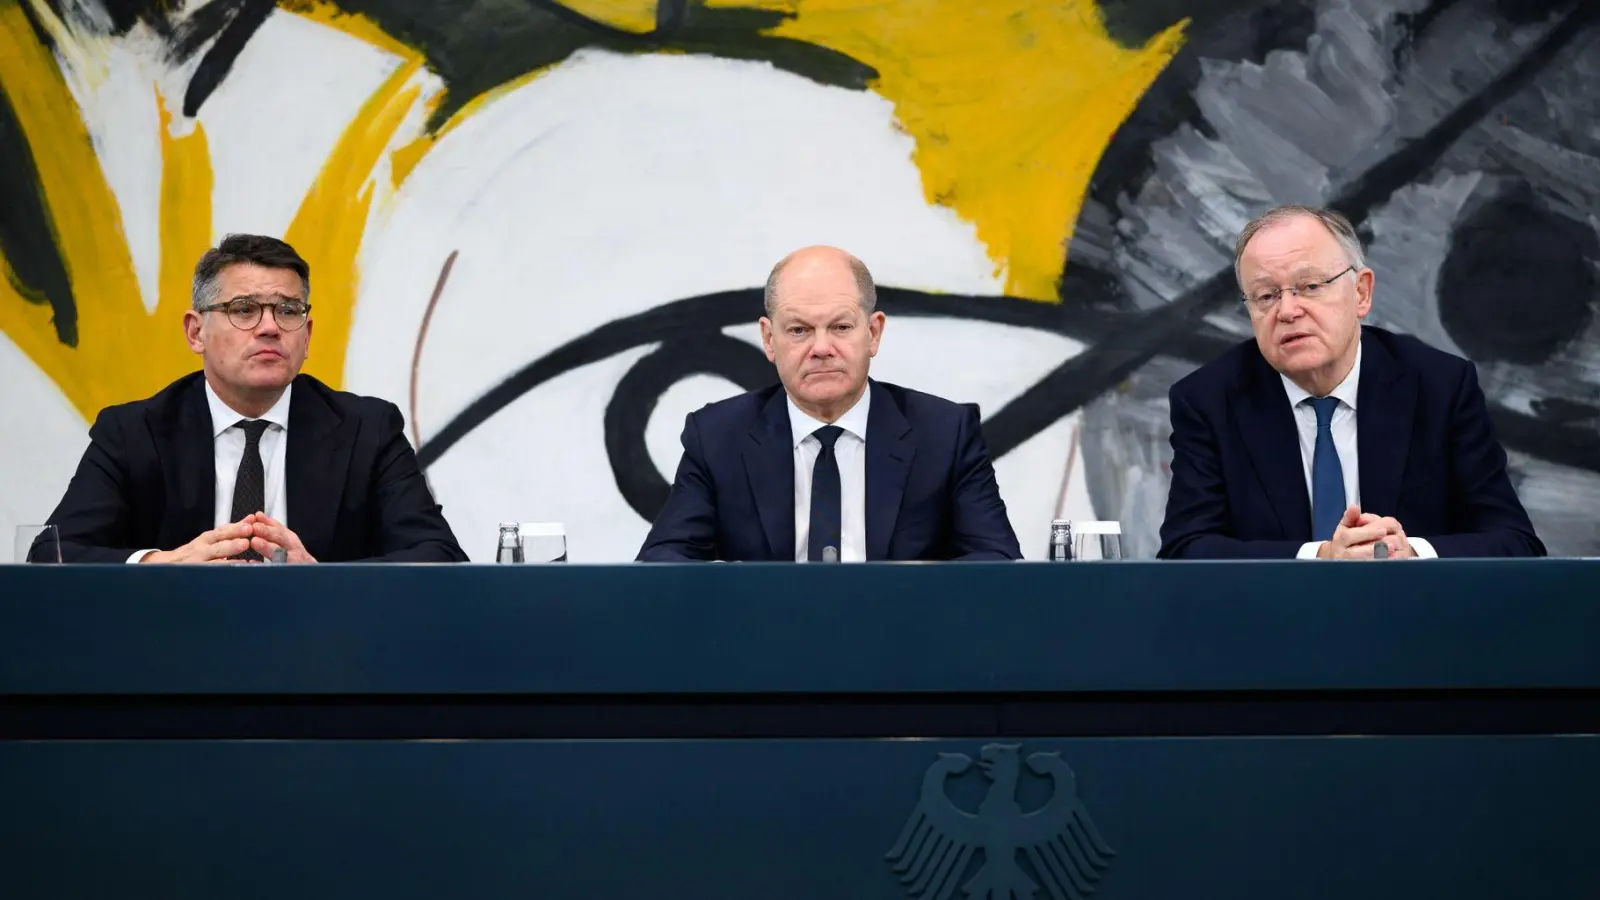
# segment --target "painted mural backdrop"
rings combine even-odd
[[[981,405],[1003,492],[1027,555],[1042,555],[1048,519],[1060,515],[1121,518],[1131,555],[1153,555],[1168,479],[1166,387],[1249,332],[1229,274],[1232,237],[1251,215],[1276,202],[1329,202],[1360,223],[1379,282],[1372,320],[1475,359],[1523,498],[1553,553],[1594,555],[1600,540],[1600,327],[1594,321],[1600,258],[1600,3],[1518,0],[1207,0],[210,0],[0,0],[0,472],[0,530],[44,520],[65,486],[100,407],[145,396],[197,365],[179,336],[193,261],[224,232],[281,234],[312,262],[315,331],[308,371],[333,385],[398,402],[447,516],[473,557],[484,559],[500,519],[565,522],[575,560],[630,559],[668,488],[685,412],[775,378],[758,349],[759,287],[773,261],[803,243],[840,244],[872,266],[890,322],[874,375]]]

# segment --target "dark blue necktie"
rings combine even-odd
[[[1331,421],[1339,402],[1336,397],[1309,398],[1318,419],[1312,470],[1312,507],[1313,541],[1330,540],[1346,508],[1342,468],[1331,432]]]
[[[841,485],[834,445],[843,433],[841,426],[823,426],[811,434],[820,441],[821,448],[813,469],[809,526],[808,557],[809,561],[823,561],[823,547],[832,546],[835,550],[835,560],[839,559],[841,532]]]

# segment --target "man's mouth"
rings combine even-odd
[[[283,355],[278,351],[270,349],[263,349],[251,354],[251,359],[282,359]]]
[[[1280,346],[1287,347],[1297,346],[1309,340],[1313,336],[1308,333],[1293,333],[1283,337],[1280,341]]]

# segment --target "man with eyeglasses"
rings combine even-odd
[[[1174,454],[1160,558],[1411,558],[1546,555],[1508,477],[1505,452],[1497,440],[1473,364],[1408,337],[1360,323],[1370,312],[1375,274],[1363,262],[1361,243],[1349,221],[1335,211],[1303,206],[1275,207],[1246,226],[1235,245],[1235,273],[1255,336],[1173,385],[1169,394]]]
[[[348,561],[452,562],[466,559],[419,469],[395,404],[334,390],[301,371],[313,332],[308,265],[289,244],[267,236],[231,235],[201,257],[194,272],[192,308],[183,313],[189,348],[202,358],[202,370],[179,379],[151,398],[104,409],[91,429],[89,446],[50,523],[58,525],[63,562],[230,563],[278,560],[293,563]]]

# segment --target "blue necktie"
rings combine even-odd
[[[811,490],[808,549],[808,560],[823,561],[823,547],[833,546],[837,554],[840,550],[841,530],[841,485],[835,450],[836,441],[843,433],[841,426],[823,426],[812,433],[822,445],[814,466]]]
[[[1313,541],[1330,540],[1343,514],[1346,504],[1342,468],[1331,432],[1331,421],[1339,402],[1335,397],[1309,398],[1318,419],[1312,470],[1312,507]]]

